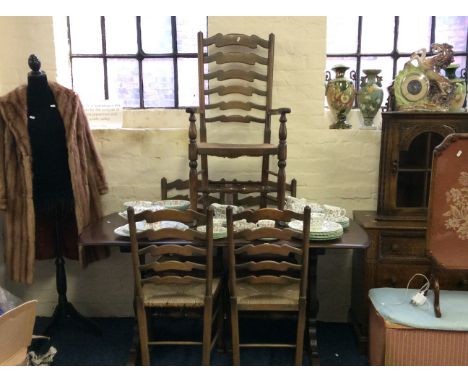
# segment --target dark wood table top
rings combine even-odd
[[[84,246],[129,246],[130,242],[129,238],[120,236],[114,233],[115,228],[127,223],[126,219],[122,218],[117,212],[105,216],[84,228],[79,237],[79,245]],[[350,226],[344,230],[343,236],[339,239],[323,241],[310,241],[310,248],[337,249],[366,249],[369,245],[369,239],[365,230],[358,224],[350,219]],[[215,246],[226,246],[226,239],[218,239],[213,241]]]

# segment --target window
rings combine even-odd
[[[454,52],[454,62],[460,66],[457,72],[457,77],[462,73],[466,77],[468,50],[468,16],[380,16],[376,17],[372,16],[327,16],[327,72],[336,64],[342,63],[348,66],[350,70],[355,71],[355,87],[359,88],[361,74],[363,69],[381,69],[381,75],[383,79],[384,101],[388,96],[387,88],[413,52],[423,48],[430,52],[430,45],[435,42],[452,44]],[[347,76],[352,73],[348,71]]]
[[[68,28],[73,87],[85,101],[108,99],[119,100],[126,108],[176,108],[196,105],[198,101],[197,32],[201,31],[206,35],[207,27],[207,18],[198,16],[190,17],[160,16],[100,16],[81,17],[69,16],[67,20]]]

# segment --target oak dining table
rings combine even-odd
[[[317,316],[319,309],[319,303],[317,293],[317,274],[318,256],[325,254],[326,250],[343,249],[353,250],[353,256],[363,257],[369,246],[369,239],[365,230],[358,224],[350,219],[349,227],[345,228],[342,237],[332,240],[310,241],[309,274],[307,312],[307,330],[306,330],[308,354],[312,365],[320,365],[320,359],[318,350],[317,335]],[[130,241],[128,237],[118,235],[113,231],[118,227],[127,223],[126,219],[116,212],[106,215],[84,228],[79,237],[79,245],[84,247],[91,246],[119,247],[122,253],[130,253]],[[224,238],[214,240],[214,246],[218,248],[226,247],[228,241]]]

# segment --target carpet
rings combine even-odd
[[[46,352],[50,346],[54,346],[57,350],[52,366],[118,366],[127,365],[135,360],[135,344],[134,336],[136,323],[134,318],[92,318],[93,322],[101,329],[101,335],[95,335],[73,321],[67,321],[50,332],[50,340],[34,340],[31,349],[40,354]],[[351,325],[344,323],[336,323],[318,322],[317,333],[319,352],[322,366],[364,366],[368,364],[367,357],[359,353]],[[201,348],[193,346],[165,346],[151,349],[151,364],[155,366],[188,366],[201,364]],[[294,324],[290,322],[277,323],[272,328],[270,323],[252,320],[244,321],[240,320],[241,342],[268,338],[294,341]],[[294,361],[294,349],[248,348],[241,350],[241,365],[250,366],[281,366],[292,365]],[[179,336],[185,338],[192,333],[199,333],[198,323],[184,322],[177,323],[173,320],[156,322],[157,331],[163,337]],[[231,355],[229,351],[224,352],[215,349],[212,353],[211,365],[226,366],[231,365]],[[37,317],[34,334],[41,334],[50,322],[50,318]],[[303,365],[310,365],[306,351]],[[230,333],[226,333],[227,341]]]

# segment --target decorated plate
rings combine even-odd
[[[142,232],[151,229],[156,230],[160,229],[169,228],[184,230],[188,228],[188,226],[182,223],[174,221],[164,221],[153,223],[148,223],[145,221],[136,222],[136,226],[137,232]],[[118,227],[114,230],[114,233],[120,236],[130,237],[129,226],[130,225],[126,224],[125,225]]]
[[[189,208],[190,204],[191,203],[187,200],[163,200],[159,201],[153,203],[156,205],[161,206],[166,209],[170,209],[185,210]]]
[[[141,213],[142,212],[146,210],[155,211],[160,210],[165,208],[159,205],[152,205],[148,206],[142,205],[136,205],[134,206],[133,206],[135,214]],[[119,215],[125,219],[127,219],[127,211],[125,210],[126,211],[119,212]]]

